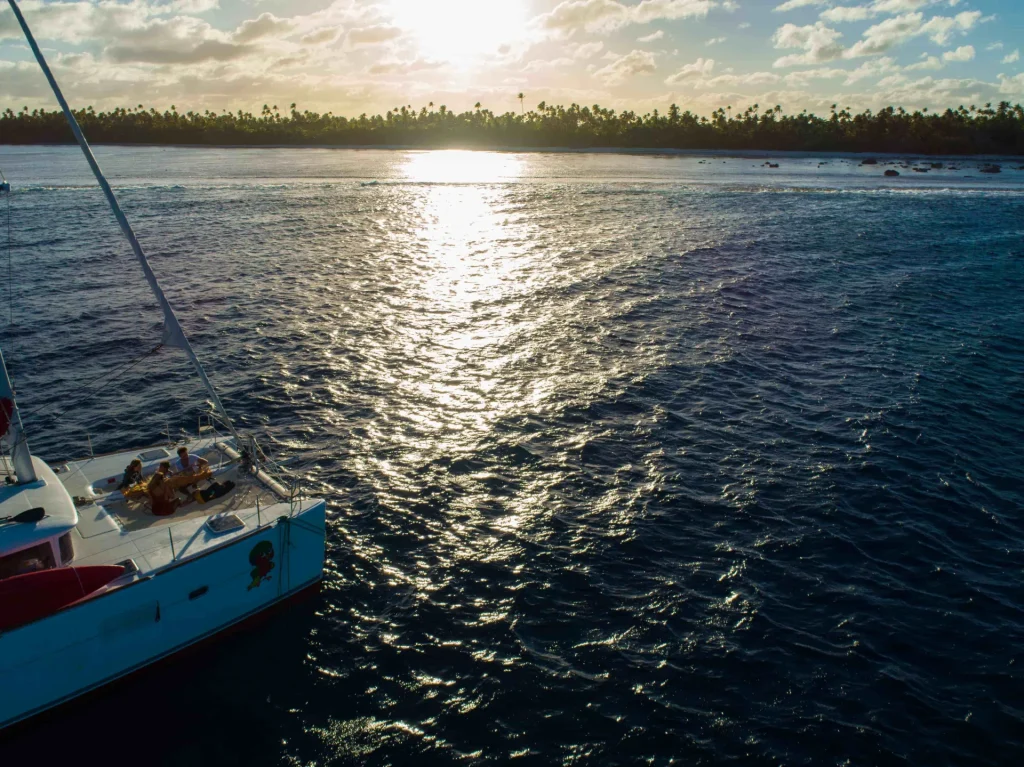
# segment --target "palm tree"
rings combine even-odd
[[[520,100],[521,104],[521,113],[524,113],[524,94],[523,92],[519,92],[517,98]]]

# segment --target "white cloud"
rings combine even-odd
[[[599,53],[604,48],[604,43],[599,41],[588,43],[584,43],[574,46],[570,46],[569,49],[573,58],[581,60],[590,58]]]
[[[666,85],[676,85],[707,77],[713,71],[715,64],[714,59],[707,59],[700,57],[695,62],[686,65],[676,73],[670,76],[664,81]]]
[[[1013,52],[1005,56],[1001,61],[1001,63],[1006,64],[1015,63],[1020,60],[1020,53],[1019,49],[1015,49]]]
[[[871,18],[874,14],[872,9],[866,6],[837,6],[824,11],[819,15],[823,20],[833,23],[855,22]]]
[[[922,31],[938,44],[946,44],[955,32],[965,33],[976,25],[981,17],[981,13],[977,11],[968,12],[964,11],[952,18],[938,16],[931,18],[924,26]]]
[[[894,14],[915,11],[925,6],[932,4],[935,0],[874,0],[871,8],[876,13],[885,13]]]
[[[743,22],[738,25],[739,30],[740,29],[747,29],[751,27],[752,26],[750,22]]]
[[[664,30],[658,30],[650,34],[640,37],[636,40],[639,42],[644,43],[652,42],[664,38]]]
[[[808,6],[819,6],[825,4],[825,0],[787,0],[787,1],[778,6],[773,9],[776,12],[785,12]]]
[[[632,9],[632,23],[646,23],[662,19],[671,20],[706,17],[711,9],[720,5],[727,11],[734,10],[731,3],[726,0],[719,2],[715,0],[642,0],[639,5]]]
[[[943,53],[943,60],[947,62],[965,62],[973,60],[976,54],[974,47],[969,45],[959,47],[954,51],[947,51]]]
[[[523,68],[522,72],[536,72],[548,70],[562,69],[573,65],[577,62],[571,58],[560,58],[551,60],[541,60],[539,59],[531,61]]]
[[[919,62],[903,67],[907,71],[932,70],[938,70],[944,67],[944,62],[934,55],[924,54],[922,58]]]
[[[728,38],[724,37],[716,37],[708,39],[705,43],[706,46],[710,46],[718,44],[725,42]]]
[[[356,28],[349,31],[348,36],[349,42],[354,45],[376,45],[394,40],[402,36],[403,30],[398,27],[384,24],[371,25],[371,26]]]
[[[919,12],[906,13],[885,20],[868,28],[864,33],[862,38],[842,55],[847,58],[881,54],[913,38],[925,35],[938,44],[947,44],[955,32],[963,33],[971,29],[977,22],[981,14],[976,12],[963,12],[954,17],[934,16],[925,23],[923,15]]]
[[[804,64],[810,64],[826,62],[841,57],[843,50],[842,45],[837,42],[843,35],[819,21],[812,25],[800,26],[788,23],[777,29],[772,38],[777,49],[804,49],[804,54],[793,54],[779,58],[773,63],[776,68]]]
[[[240,43],[251,42],[258,39],[273,36],[282,36],[292,31],[295,25],[291,20],[279,18],[270,13],[263,13],[257,18],[244,21],[236,30],[233,36],[234,41]]]
[[[370,66],[367,70],[369,74],[376,75],[410,74],[416,72],[439,69],[448,65],[444,62],[420,58],[408,61],[388,60]]]
[[[784,78],[787,84],[798,87],[803,87],[812,80],[817,79],[833,79],[847,76],[849,71],[839,68],[817,68],[813,69],[795,71],[788,74]]]
[[[844,84],[851,85],[863,79],[874,77],[898,71],[899,67],[895,65],[894,59],[887,57],[882,57],[864,63],[855,69],[847,73],[847,78]]]
[[[656,70],[655,57],[651,52],[634,50],[629,53],[614,60],[606,66],[594,72],[594,76],[602,80],[609,85],[615,85],[637,75],[646,74],[651,74]]]
[[[1004,45],[1002,42],[995,42],[986,46],[986,51],[994,51],[1003,49]]]
[[[1000,83],[999,88],[999,92],[1003,94],[1014,95],[1024,95],[1024,71],[1012,77],[1008,77],[1002,74],[998,75]]]
[[[342,30],[340,27],[327,27],[305,34],[299,39],[300,43],[307,45],[318,45],[335,41],[339,36]]]
[[[725,74],[707,79],[698,79],[695,83],[695,88],[708,89],[722,87],[751,86],[758,86],[777,83],[783,79],[779,75],[769,72],[753,72],[741,74]]]
[[[560,36],[568,37],[581,30],[593,33],[606,33],[631,24],[642,24],[660,20],[671,20],[706,16],[712,8],[726,5],[719,0],[643,0],[637,5],[626,5],[616,0],[565,0],[549,12],[536,17],[532,23],[541,29]]]

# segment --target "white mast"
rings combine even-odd
[[[74,135],[108,202],[123,233],[128,240],[140,264],[146,279],[161,307],[164,318],[163,344],[183,349],[191,361],[225,424],[241,446],[241,440],[205,371],[193,350],[159,284],[135,235],[100,168],[80,128],[47,64],[15,0],[7,0],[21,28],[59,103]]]

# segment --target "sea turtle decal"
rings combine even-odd
[[[270,572],[275,568],[273,544],[269,541],[261,541],[254,546],[249,555],[249,561],[253,568],[250,573],[253,580],[248,586],[247,591],[257,587],[264,581],[271,579]]]

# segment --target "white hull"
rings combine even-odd
[[[102,686],[200,642],[318,583],[322,576],[325,536],[325,502],[307,501],[289,517],[289,504],[266,508],[264,519],[275,520],[227,539],[220,545],[181,559],[150,574],[47,617],[0,634],[0,729]],[[257,568],[249,560],[258,544],[263,555]],[[267,543],[272,549],[272,558],[266,559]],[[268,562],[275,565],[260,578]]]

